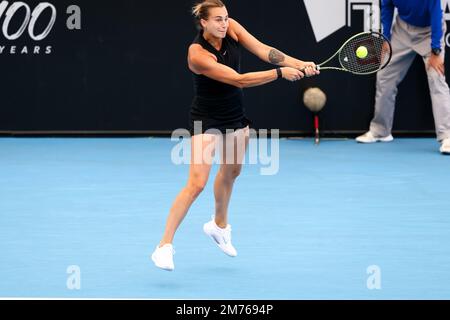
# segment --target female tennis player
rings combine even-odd
[[[202,191],[207,183],[216,148],[221,151],[221,165],[214,182],[215,214],[209,222],[204,225],[204,231],[219,247],[228,256],[235,257],[237,253],[231,242],[231,227],[228,223],[228,207],[234,183],[241,171],[242,162],[249,139],[249,128],[250,120],[245,117],[242,88],[260,86],[282,78],[291,81],[297,81],[305,77],[319,74],[314,63],[298,60],[260,42],[235,20],[228,17],[227,9],[221,0],[206,0],[195,5],[193,10],[199,29],[199,33],[188,50],[188,65],[193,74],[195,94],[191,109],[191,160],[189,177],[186,185],[176,198],[170,210],[163,237],[152,255],[152,259],[157,267],[170,271],[174,270],[173,256],[174,252],[172,243],[176,231],[192,204]],[[265,71],[240,74],[240,50],[241,45],[264,61],[279,67]],[[216,130],[211,134],[211,129]]]

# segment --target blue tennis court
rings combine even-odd
[[[230,223],[233,227],[233,242],[240,254],[235,258],[226,257],[203,232],[202,227],[214,212],[213,178],[218,166],[214,166],[207,187],[191,208],[175,239],[175,272],[165,272],[155,267],[149,257],[161,236],[170,205],[187,179],[188,165],[174,165],[171,160],[171,151],[176,143],[167,138],[76,139],[72,138],[1,138],[0,147],[0,297],[199,299],[450,299],[450,157],[442,156],[434,139],[397,139],[391,143],[360,145],[351,140],[325,140],[317,147],[311,139],[280,139],[279,173],[268,176],[260,175],[261,165],[246,165],[235,186],[230,205]],[[80,289],[68,288],[69,266],[78,267]],[[378,288],[370,289],[367,283],[373,266],[377,268]]]

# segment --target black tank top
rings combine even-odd
[[[243,104],[243,92],[241,88],[230,85],[214,80],[203,75],[193,74],[195,96],[193,100],[191,111],[191,120],[201,120],[206,121],[210,118],[209,124],[213,127],[224,128],[228,124],[232,124],[241,121],[245,118]],[[241,54],[240,53],[240,44],[228,35],[222,41],[222,47],[218,52],[203,36],[203,31],[200,31],[193,43],[199,44],[206,50],[213,54],[217,57],[217,62],[225,65],[240,73]]]

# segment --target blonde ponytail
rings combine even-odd
[[[202,4],[200,3],[196,4],[192,9],[192,13],[194,17],[198,19],[199,18],[202,7]]]

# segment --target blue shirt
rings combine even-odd
[[[401,19],[411,25],[418,27],[427,27],[431,26],[432,32],[432,41],[431,48],[441,48],[441,39],[443,35],[442,25],[443,13],[441,5],[441,0],[382,0],[381,14],[381,18],[383,26],[383,34],[389,39],[391,39],[391,29],[393,21],[393,17],[395,6],[398,10],[398,13]]]

